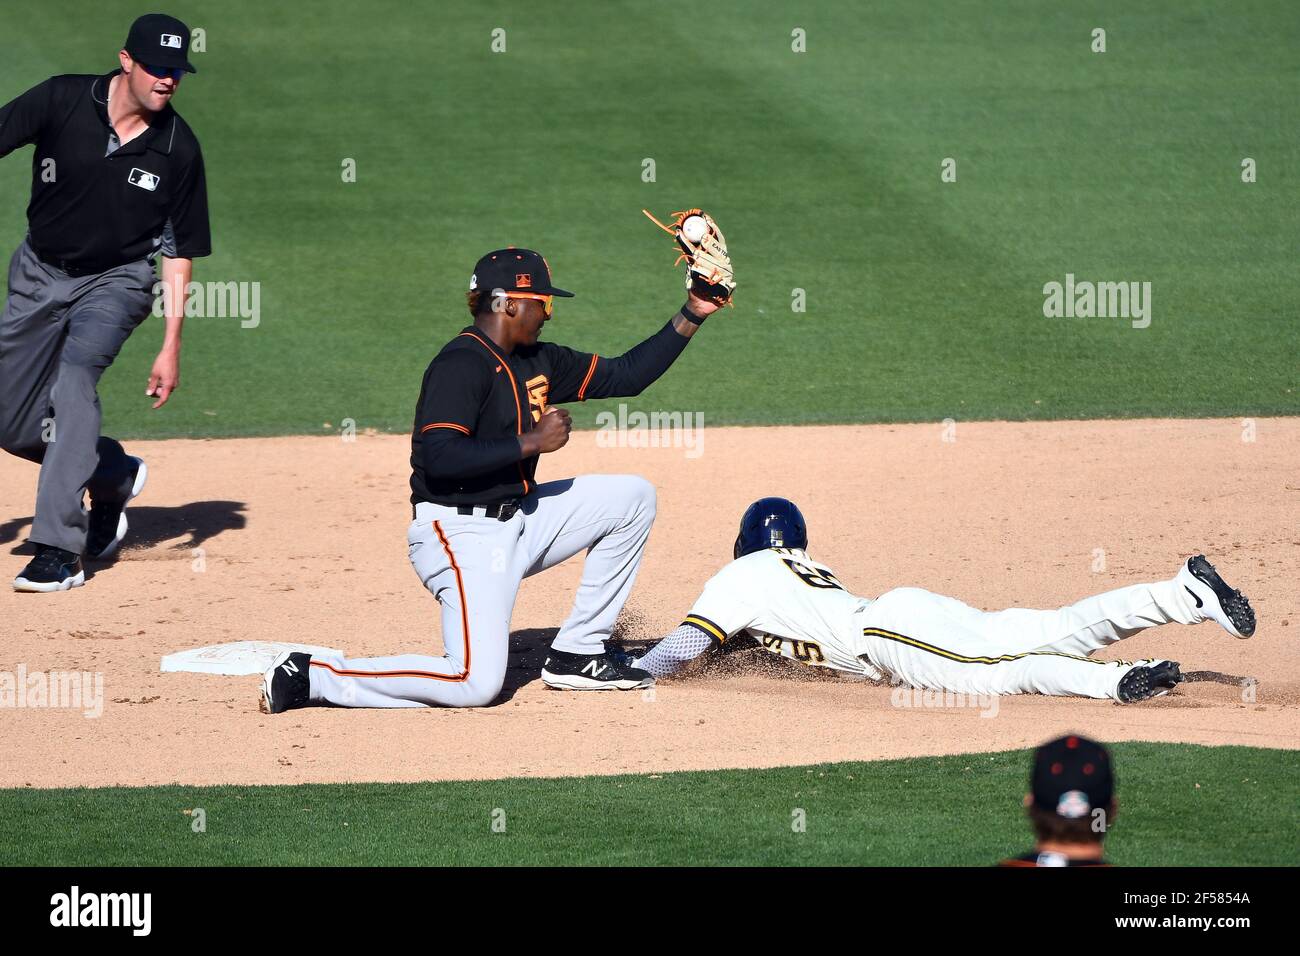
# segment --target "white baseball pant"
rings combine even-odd
[[[1134,663],[1097,661],[1087,655],[1147,628],[1168,623],[1194,624],[1200,621],[1182,589],[1172,580],[1119,588],[1055,610],[1011,609],[987,613],[955,599],[916,588],[893,589],[855,612],[871,661],[912,687],[989,695],[1032,693],[1115,699],[1118,682]]]

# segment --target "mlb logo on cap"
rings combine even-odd
[[[124,48],[133,60],[151,67],[195,73],[195,69],[188,59],[190,31],[186,24],[176,18],[162,14],[147,14],[138,18],[131,26]]]
[[[1080,790],[1070,790],[1060,796],[1057,803],[1056,811],[1058,815],[1067,819],[1078,819],[1085,816],[1091,808],[1087,794]]]

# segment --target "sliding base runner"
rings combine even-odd
[[[1172,579],[1118,588],[1053,610],[1013,609],[987,612],[920,588],[894,588],[873,600],[848,592],[829,569],[809,557],[806,524],[796,504],[784,498],[763,498],[751,505],[742,518],[731,561],[709,580],[680,627],[632,663],[658,677],[670,676],[691,660],[746,632],[771,652],[808,664],[918,688],[975,695],[1038,694],[1116,699],[1126,704],[1162,695],[1184,680],[1177,662],[1163,660],[1135,662],[1095,659],[1093,653],[1152,627],[1171,623],[1194,624],[1212,620],[1237,639],[1253,635],[1256,618],[1246,597],[1226,583],[1203,555],[1192,556]]]

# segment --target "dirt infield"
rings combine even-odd
[[[0,710],[0,786],[35,786],[393,781],[745,767],[1000,749],[1028,745],[1070,728],[1099,738],[1300,746],[1300,599],[1295,586],[1300,558],[1300,419],[1260,419],[1249,442],[1239,420],[957,424],[951,433],[938,424],[707,430],[700,448],[598,447],[597,432],[584,432],[542,463],[542,480],[587,472],[639,472],[659,488],[659,516],[625,620],[628,638],[653,638],[675,627],[705,579],[728,558],[738,516],[748,502],[767,493],[793,497],[808,516],[812,552],[857,593],[872,595],[904,583],[930,588],[984,607],[1055,606],[1096,590],[1173,574],[1185,556],[1202,549],[1253,599],[1261,625],[1253,640],[1236,642],[1214,626],[1161,628],[1112,648],[1113,657],[1169,656],[1189,670],[1211,669],[1261,678],[1255,701],[1228,686],[1198,684],[1144,705],[1020,696],[998,700],[996,713],[810,674],[740,651],[687,680],[661,683],[653,694],[565,694],[546,690],[538,678],[543,647],[566,611],[581,568],[576,561],[525,582],[516,608],[508,688],[498,705],[477,711],[312,709],[269,718],[256,710],[256,679],[158,673],[160,656],[184,648],[241,639],[294,640],[340,647],[355,655],[440,650],[435,605],[405,560],[407,438],[375,436],[135,443],[151,465],[150,485],[134,507],[131,545],[114,564],[91,566],[88,587],[55,596],[0,593],[0,672],[86,670],[104,674],[103,715],[90,720],[79,710],[30,707]],[[21,569],[36,480],[36,468],[8,456],[0,458],[0,550],[9,576]]]

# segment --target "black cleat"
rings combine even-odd
[[[265,673],[262,690],[260,708],[264,713],[275,714],[288,710],[308,706],[310,687],[309,680],[310,654],[299,652],[283,652]]]
[[[118,550],[128,530],[128,523],[125,513],[126,505],[142,491],[148,476],[148,470],[143,460],[133,456],[129,459],[135,464],[131,490],[125,499],[114,501],[99,501],[92,496],[89,517],[89,525],[85,553],[88,558],[100,560],[110,557]]]
[[[21,573],[13,581],[13,590],[23,592],[50,592],[67,590],[84,585],[85,577],[80,555],[52,546],[38,544],[36,554]]]
[[[614,654],[587,655],[575,654],[549,649],[542,671],[542,680],[551,688],[567,690],[627,690],[650,687],[654,684],[654,678],[649,672],[630,666],[625,657]]]
[[[1227,584],[1203,555],[1196,555],[1188,559],[1176,580],[1195,601],[1197,613],[1207,619],[1216,621],[1233,636],[1244,639],[1253,635],[1256,626],[1255,615],[1247,598],[1240,592]]]
[[[1117,689],[1117,697],[1120,702],[1131,703],[1163,695],[1183,681],[1179,663],[1171,661],[1160,661],[1133,667],[1120,679]]]

